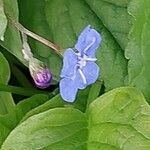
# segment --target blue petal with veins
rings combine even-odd
[[[78,89],[83,89],[87,87],[89,85],[95,82],[98,78],[100,72],[100,68],[98,66],[95,62],[96,61],[95,54],[96,50],[99,46],[101,42],[101,37],[99,33],[94,29],[91,28],[89,24],[83,31],[82,31],[75,46],[76,52],[71,48],[69,48],[65,51],[64,56],[63,63],[63,67],[60,75],[62,79],[61,78],[59,86],[60,88],[60,93],[63,99],[68,102],[74,102]]]

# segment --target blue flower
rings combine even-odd
[[[97,60],[95,56],[96,49],[98,48],[101,42],[101,37],[99,33],[94,29],[91,28],[89,24],[83,31],[82,31],[74,48],[69,48],[65,51],[64,55],[63,64],[63,68],[60,75],[62,79],[60,81],[60,93],[63,99],[68,102],[72,102],[75,100],[78,89],[83,89],[85,88],[96,81],[99,75],[99,72],[100,70],[98,66],[95,62]]]

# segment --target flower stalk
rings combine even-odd
[[[18,22],[14,21],[15,20],[10,19],[11,22],[20,32],[25,34],[42,43],[52,49],[56,51],[55,52],[59,55],[62,55],[62,51],[60,47],[57,45],[42,37],[38,35],[33,32],[30,31],[23,26]]]

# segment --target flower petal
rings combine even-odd
[[[70,48],[66,50],[64,54],[63,65],[62,72],[61,70],[61,75],[59,76],[64,77],[72,77],[73,76],[75,72],[75,68],[77,63],[77,56],[74,51]]]
[[[73,102],[75,100],[78,89],[77,86],[78,83],[71,79],[67,78],[62,78],[64,79],[60,80],[60,84],[59,85],[60,89],[60,93],[63,99],[64,100],[68,102]]]
[[[83,68],[83,72],[85,76],[87,83],[87,85],[89,85],[93,83],[98,79],[100,70],[99,66],[95,63],[93,62],[87,62],[87,65]]]
[[[91,28],[89,24],[81,33],[75,46],[75,47],[80,53],[84,53],[88,56],[93,57],[95,57],[95,52],[96,50],[99,46],[101,42],[101,37],[99,33],[94,29]]]

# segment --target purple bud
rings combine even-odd
[[[52,77],[52,75],[50,71],[44,63],[39,60],[35,58],[32,58],[29,63],[29,69],[32,77],[37,87],[43,89],[49,87],[51,83]]]
[[[48,68],[46,69],[41,70],[35,74],[34,78],[33,78],[36,85],[38,87],[42,89],[49,87],[51,82],[52,76]]]

